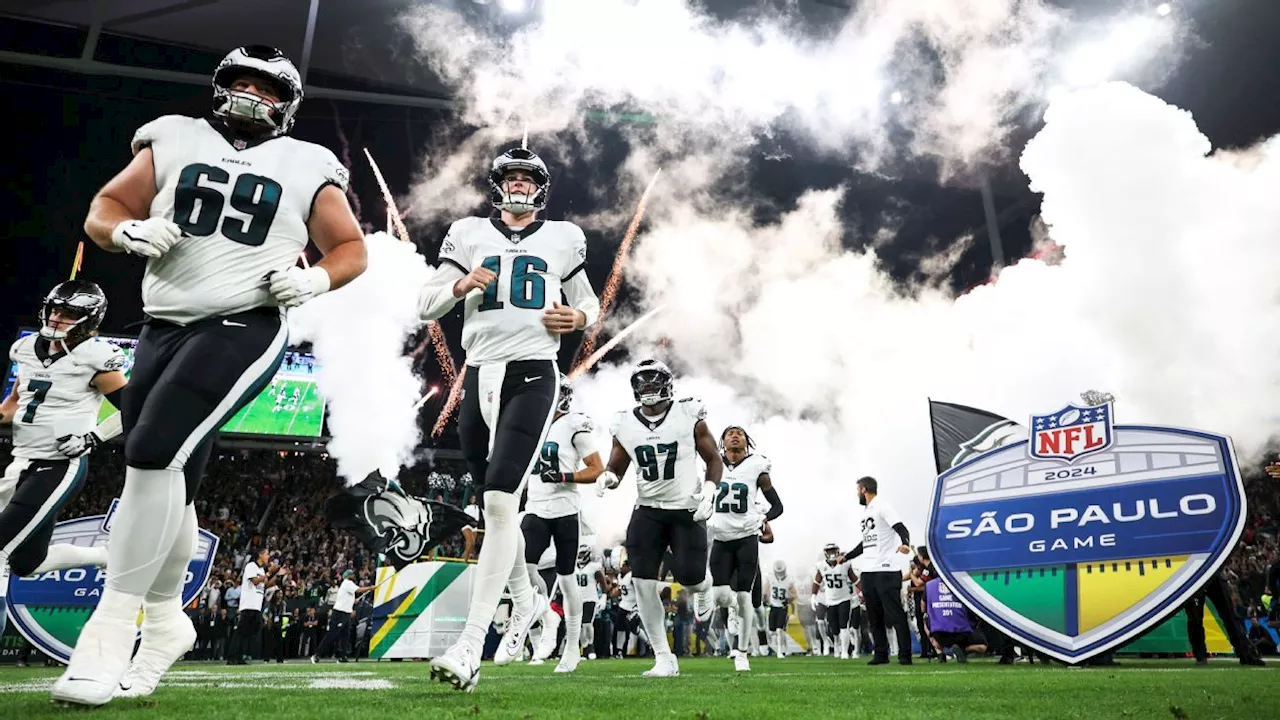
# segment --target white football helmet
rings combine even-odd
[[[787,568],[786,563],[782,560],[776,560],[774,563],[773,568],[776,579],[783,580],[786,576]]]
[[[566,376],[560,372],[560,378],[559,397],[557,407],[557,412],[566,414],[571,412],[572,401],[573,397],[573,388]]]
[[[829,566],[834,566],[838,564],[841,553],[838,545],[834,543],[829,543],[824,548],[824,558]]]
[[[251,45],[234,49],[218,64],[213,77],[213,114],[240,130],[248,129],[254,134],[272,137],[287,134],[292,127],[303,96],[302,78],[294,64],[278,50],[269,46]],[[271,83],[279,98],[279,102],[271,102],[251,93],[231,90],[230,86],[244,74],[253,74]]]
[[[494,159],[488,177],[491,203],[495,208],[520,215],[545,209],[551,180],[548,169],[542,159],[534,153],[524,148],[513,148]],[[536,186],[532,193],[509,194],[504,187],[504,180],[507,173],[515,170],[523,170],[531,175]]]

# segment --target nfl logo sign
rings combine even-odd
[[[1050,414],[1031,416],[1031,443],[1028,454],[1033,458],[1044,460],[1058,460],[1072,463],[1080,458],[1108,450],[1114,443],[1111,402],[1107,402],[1099,405],[1082,407],[1072,404]]]

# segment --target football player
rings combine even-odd
[[[675,398],[673,373],[661,362],[649,358],[640,362],[629,376],[637,406],[614,414],[610,430],[614,439],[606,471],[601,477],[600,490],[616,487],[629,466],[635,462],[638,499],[627,529],[625,544],[634,574],[635,593],[642,624],[646,627],[655,655],[655,666],[644,673],[645,678],[678,676],[678,663],[666,640],[664,606],[659,596],[659,566],[669,548],[671,555],[669,568],[674,580],[694,593],[695,611],[699,621],[708,621],[712,612],[712,582],[708,574],[708,533],[705,522],[713,513],[713,506],[724,468],[716,441],[705,424],[706,409],[698,397]],[[706,462],[705,480],[698,477],[697,457]]]
[[[738,648],[730,652],[737,672],[750,671],[748,654],[755,616],[751,593],[759,571],[759,536],[762,527],[762,518],[757,509],[756,496],[758,490],[769,502],[769,510],[763,517],[763,521],[770,521],[781,515],[783,507],[771,482],[769,461],[764,455],[750,452],[756,447],[745,429],[739,426],[729,426],[722,431],[720,442],[723,449],[723,472],[708,525],[711,533],[710,567],[713,583],[719,593],[726,587],[735,594],[739,619],[742,624],[738,637]]]
[[[606,596],[609,592],[608,580],[599,562],[595,561],[593,552],[590,546],[584,544],[579,546],[576,571],[574,576],[581,604],[580,616],[582,625],[580,646],[587,649],[587,658],[593,660],[597,657],[595,650],[594,622],[598,599]]]
[[[816,595],[820,590],[823,594],[823,603],[826,607],[826,623],[830,637],[836,644],[836,658],[849,659],[848,649],[850,642],[849,624],[854,585],[857,579],[849,562],[843,559],[838,546],[832,542],[824,547],[825,565],[821,566],[813,579],[812,591]],[[858,658],[858,648],[855,644],[853,657]]]
[[[121,433],[120,413],[114,412],[100,423],[96,423],[103,398],[119,408],[121,392],[127,382],[123,371],[126,359],[118,347],[93,336],[106,314],[107,298],[95,283],[73,280],[56,285],[44,299],[40,313],[40,332],[26,336],[13,343],[8,354],[18,371],[11,391],[0,406],[0,423],[13,423],[13,460],[0,480],[0,634],[5,626],[4,603],[10,572],[20,577],[84,565],[106,565],[106,549],[49,544],[59,508],[79,491],[87,472],[89,451]]]
[[[419,312],[423,320],[439,319],[464,297],[462,341],[467,365],[458,423],[460,446],[471,475],[482,488],[485,537],[479,556],[467,624],[458,643],[431,661],[432,677],[469,693],[476,686],[483,643],[503,588],[510,582],[514,610],[503,641],[504,646],[521,648],[531,626],[547,610],[547,599],[534,592],[518,550],[520,534],[518,511],[520,490],[539,459],[542,444],[557,407],[559,376],[555,363],[562,336],[592,325],[599,314],[599,302],[586,276],[586,240],[581,228],[570,222],[540,220],[537,215],[546,205],[551,177],[543,160],[525,148],[514,148],[494,159],[488,178],[492,205],[501,212],[498,218],[469,217],[454,222],[440,247],[440,264],[419,295]]]
[[[556,581],[563,597],[566,627],[565,650],[555,672],[574,672],[580,660],[579,641],[581,632],[583,600],[574,573],[574,548],[579,548],[580,498],[576,485],[594,483],[604,470],[604,463],[595,447],[593,421],[585,414],[571,412],[573,392],[566,379],[561,375],[558,404],[533,475],[528,478],[528,496],[522,526],[525,544],[524,563],[533,564],[554,543]],[[534,659],[545,660],[554,650],[555,632],[545,632]],[[496,651],[495,660],[499,665],[514,659],[514,652],[504,644]]]
[[[789,609],[797,599],[795,583],[790,576],[785,561],[775,560],[773,567],[773,574],[767,584],[767,590],[769,601],[769,619],[768,628],[775,641],[775,652],[778,658],[785,657],[785,640]]]
[[[95,195],[83,227],[102,249],[139,256],[147,260],[141,291],[147,322],[138,339],[124,414],[126,477],[108,546],[109,560],[104,592],[52,694],[56,701],[91,706],[106,704],[117,691],[130,695],[149,695],[167,668],[189,650],[197,635],[181,606],[180,591],[198,537],[193,503],[217,428],[266,387],[284,354],[288,336],[283,310],[348,283],[367,266],[363,234],[346,200],[347,171],[328,149],[288,137],[303,96],[301,77],[292,63],[276,49],[251,45],[230,51],[213,73],[210,117],[163,116],[142,126],[132,138],[133,160]],[[310,239],[325,257],[305,270],[296,261]],[[139,611],[144,613],[141,648],[129,668]]]

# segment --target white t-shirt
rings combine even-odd
[[[863,569],[869,572],[896,571],[901,567],[897,557],[901,541],[893,526],[901,522],[899,515],[888,503],[877,496],[866,505],[866,514],[862,522],[862,542],[864,554],[868,559]]]
[[[252,579],[265,576],[265,571],[254,561],[248,561],[245,566],[242,576],[242,582],[239,603],[239,611],[252,610],[261,611],[265,594],[265,582],[260,584],[253,584]]]
[[[338,589],[337,596],[332,610],[337,613],[351,613],[354,608],[355,598],[358,586],[348,578],[343,580]]]

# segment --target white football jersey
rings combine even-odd
[[[600,564],[592,560],[586,566],[576,566],[574,572],[575,581],[578,587],[580,599],[583,604],[598,602],[599,584],[596,579],[596,573],[601,570]]]
[[[324,187],[331,184],[346,192],[349,174],[332,152],[318,145],[285,136],[245,144],[226,135],[221,125],[203,118],[169,115],[147,123],[136,132],[131,145],[135,154],[147,146],[152,149],[157,191],[149,216],[166,218],[181,227],[185,235],[163,256],[148,261],[141,290],[146,314],[182,325],[275,304],[264,278],[270,271],[283,271],[294,266],[309,237],[307,225],[316,197]]]
[[[639,406],[615,413],[611,420],[610,433],[629,454],[636,472],[636,481],[639,505],[663,509],[696,509],[698,502],[694,494],[699,492],[702,479],[698,468],[695,435],[696,424],[705,419],[707,412],[700,398],[686,397],[673,401],[666,414],[657,419],[646,418]]]
[[[822,603],[830,607],[852,599],[852,582],[849,578],[849,562],[843,562],[834,566],[824,563],[820,566],[821,582],[823,597]]]
[[[580,495],[576,483],[549,483],[542,481],[540,474],[548,465],[556,472],[571,473],[583,466],[583,459],[597,452],[593,438],[594,424],[588,416],[578,413],[569,413],[559,417],[552,422],[542,446],[540,458],[527,482],[528,494],[525,512],[546,519],[556,518],[577,514],[580,508]]]
[[[635,590],[631,573],[627,573],[620,578],[619,585],[620,596],[619,597],[619,607],[628,612],[635,612],[637,609]]]
[[[90,338],[76,345],[70,352],[49,355],[49,343],[33,333],[20,339],[11,346],[10,359],[17,364],[18,407],[13,422],[13,457],[44,460],[61,460],[66,458],[58,451],[61,436],[86,434],[96,428],[103,395],[89,383],[100,373],[124,370],[125,356],[119,348],[105,340]]]
[[[769,605],[772,607],[786,607],[789,603],[790,593],[793,586],[793,581],[790,575],[785,575],[783,579],[779,580],[775,576],[770,579],[770,586]]]
[[[712,538],[719,541],[729,541],[760,534],[764,518],[757,506],[758,477],[770,472],[770,463],[764,455],[749,454],[738,465],[731,465],[725,458],[722,478],[714,502],[714,513],[708,523]]]
[[[561,299],[562,290],[591,293],[589,282],[566,286],[566,281],[585,270],[586,240],[582,230],[573,223],[565,221],[537,221],[519,231],[508,228],[498,219],[467,217],[453,223],[441,245],[440,262],[455,266],[465,274],[483,266],[495,272],[499,278],[484,291],[474,290],[465,297],[462,342],[468,364],[474,366],[522,360],[556,360],[561,339],[543,326],[543,312]],[[581,298],[567,297],[571,306]]]

